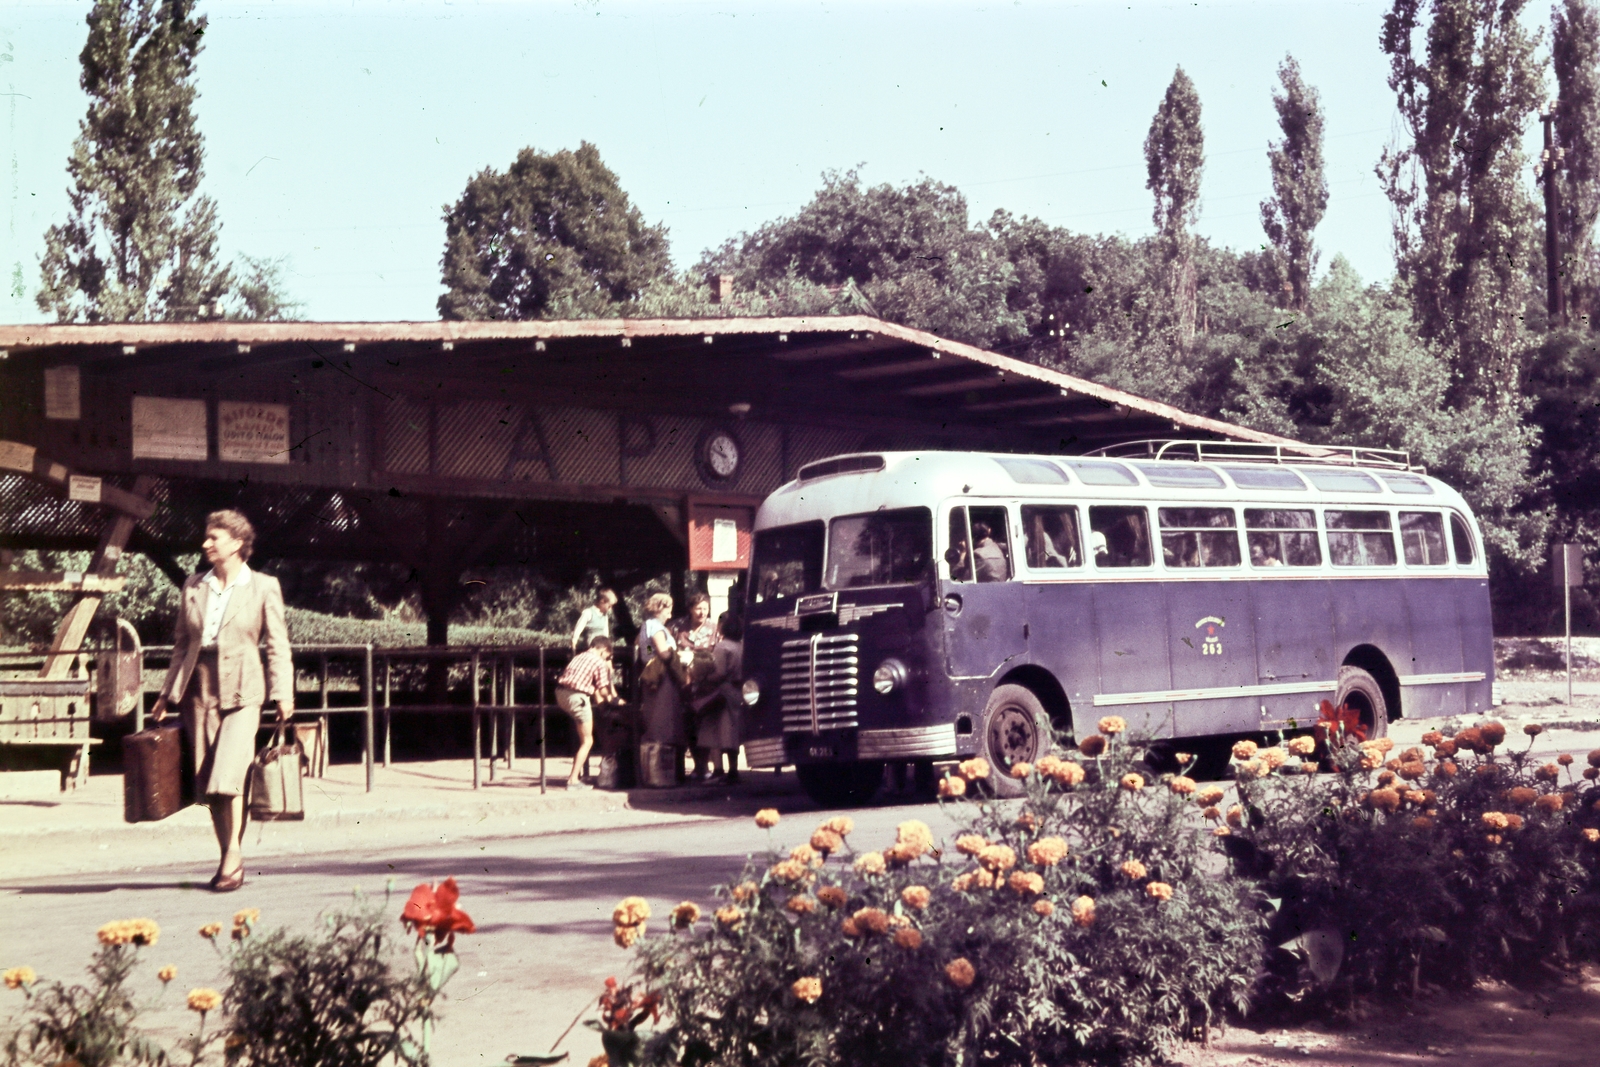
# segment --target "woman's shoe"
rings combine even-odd
[[[210,887],[213,892],[223,893],[235,891],[242,887],[245,881],[243,866],[231,876],[218,876],[213,879]]]

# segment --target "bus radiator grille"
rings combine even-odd
[[[815,732],[835,729],[854,728],[858,725],[857,700],[859,677],[858,634],[814,635],[784,642],[781,655],[780,701],[784,733]]]

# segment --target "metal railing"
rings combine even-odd
[[[1250,442],[1165,439],[1149,439],[1121,443],[1092,450],[1085,455],[1127,459],[1142,458],[1199,462],[1233,461],[1370,467],[1397,470],[1414,470],[1408,451],[1354,446],[1288,445]]]

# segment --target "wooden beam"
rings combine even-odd
[[[103,598],[99,594],[84,592],[68,611],[57,631],[39,676],[44,679],[58,679],[66,677],[74,660],[79,652],[91,621]],[[137,521],[131,514],[121,513],[115,518],[104,534],[87,572],[103,578],[114,575]],[[155,484],[155,478],[142,474],[136,480],[132,494],[147,499]]]

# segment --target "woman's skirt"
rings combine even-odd
[[[219,695],[218,660],[215,650],[202,650],[197,660],[183,705],[182,723],[190,738],[193,752],[196,797],[243,795],[246,775],[256,752],[256,739],[260,724],[260,704],[222,710]]]
[[[683,746],[688,743],[685,727],[684,711],[677,686],[670,676],[662,680],[654,692],[644,692],[641,709],[644,727],[642,741],[655,744]]]

